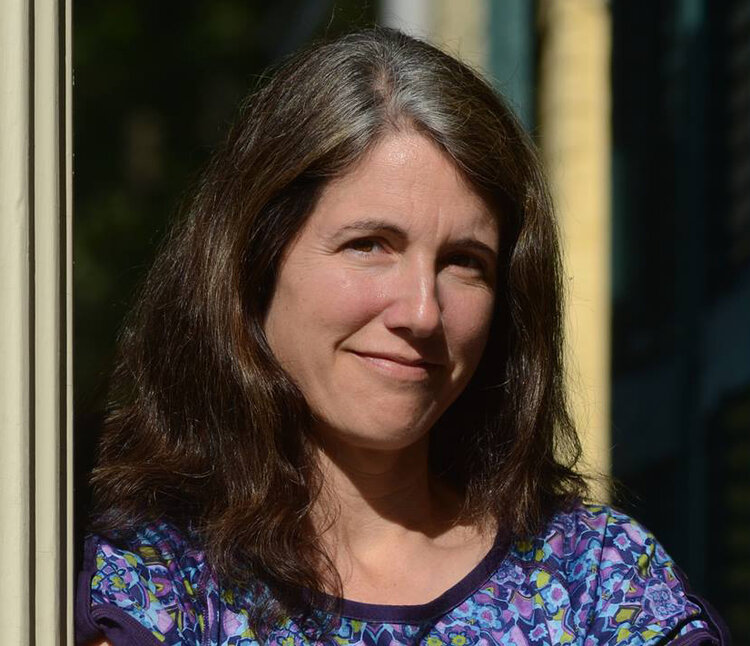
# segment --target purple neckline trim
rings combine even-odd
[[[324,599],[340,604],[341,616],[358,621],[385,623],[417,624],[447,614],[450,610],[459,605],[478,590],[483,583],[487,581],[496,570],[507,554],[510,542],[505,534],[498,530],[495,540],[489,551],[477,565],[463,578],[439,596],[428,603],[415,605],[392,605],[374,604],[337,598],[327,595],[322,595]]]

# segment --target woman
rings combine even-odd
[[[472,70],[430,46],[398,33],[377,28],[315,46],[291,58],[247,102],[225,145],[210,162],[187,212],[161,251],[122,336],[110,408],[93,479],[97,507],[79,584],[77,615],[79,642],[122,644],[383,644],[722,643],[719,629],[654,538],[634,521],[611,509],[581,504],[587,485],[574,467],[581,450],[565,406],[562,378],[560,266],[554,220],[543,174],[528,138],[501,99]]]

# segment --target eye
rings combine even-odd
[[[485,274],[485,266],[483,261],[474,256],[466,254],[454,254],[446,258],[446,265],[453,265]]]
[[[361,238],[350,241],[346,244],[346,248],[355,251],[356,253],[364,255],[371,254],[378,249],[382,249],[383,245],[377,240],[373,238]]]

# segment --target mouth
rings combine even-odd
[[[401,379],[416,381],[423,380],[429,377],[440,366],[420,359],[408,359],[403,357],[378,353],[371,354],[367,353],[353,352],[366,366],[388,376]]]

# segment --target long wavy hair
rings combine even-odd
[[[311,510],[322,485],[310,449],[313,417],[301,391],[276,361],[262,329],[284,248],[304,224],[326,183],[345,173],[388,133],[413,130],[435,141],[494,210],[500,222],[501,248],[493,325],[483,357],[471,382],[430,432],[430,468],[462,494],[464,519],[494,518],[516,537],[537,532],[547,518],[585,493],[586,481],[575,469],[581,450],[566,404],[563,381],[561,269],[557,230],[547,184],[533,144],[502,98],[471,68],[428,44],[393,30],[374,28],[311,46],[280,64],[246,100],[224,144],[213,155],[186,208],[167,237],[121,333],[105,423],[92,480],[95,504],[93,530],[115,538],[144,523],[165,519],[196,538],[223,585],[260,585],[272,595],[277,613],[309,613],[326,580],[340,582],[312,527]]]

